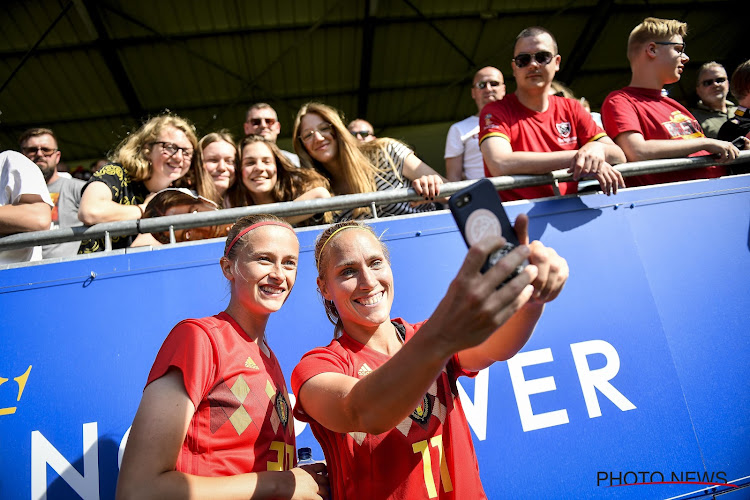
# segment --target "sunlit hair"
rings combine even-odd
[[[373,192],[377,191],[376,178],[383,174],[379,167],[381,157],[386,158],[388,167],[397,178],[401,179],[401,175],[385,149],[389,144],[398,141],[388,138],[379,138],[369,142],[363,142],[356,139],[345,126],[343,118],[337,110],[325,104],[315,102],[311,102],[302,106],[295,119],[293,128],[294,148],[303,166],[315,168],[330,180],[333,187],[337,183],[332,174],[319,162],[310,156],[301,138],[301,121],[304,116],[311,113],[316,114],[325,122],[331,123],[333,130],[333,139],[337,145],[337,159],[343,178],[338,180],[351,187],[352,193],[332,192],[335,195]],[[370,207],[361,207],[353,210],[353,218],[360,218],[370,213]]]
[[[185,207],[185,213],[218,210],[218,205],[211,200],[193,195],[190,191],[174,188],[170,188],[161,191],[154,196],[148,204],[144,212],[143,218],[161,217],[169,214],[170,209],[175,209],[179,207]],[[224,228],[221,226],[209,226],[205,227],[190,229],[195,234],[201,234],[200,239],[221,237],[221,233]],[[156,240],[164,244],[170,243],[169,231],[151,233]]]
[[[51,129],[45,128],[32,128],[23,132],[19,138],[18,143],[19,147],[23,147],[27,140],[33,137],[44,135],[50,135],[54,140],[56,145],[58,144],[57,137]]]
[[[558,46],[555,38],[550,31],[540,26],[534,26],[523,29],[517,36],[515,40],[514,47],[514,55],[515,53],[515,47],[518,43],[518,41],[524,38],[534,37],[546,34],[549,35],[552,41],[554,55],[558,55]]]
[[[284,155],[276,144],[260,135],[248,135],[240,143],[238,147],[239,161],[233,183],[227,191],[227,199],[232,207],[249,206],[256,204],[252,197],[252,193],[248,190],[243,181],[242,168],[243,170],[242,160],[244,148],[250,144],[257,143],[263,143],[268,147],[274,160],[277,172],[277,181],[272,189],[271,194],[274,202],[292,201],[306,192],[317,187],[324,187],[330,191],[329,181],[313,168],[297,167]],[[324,218],[325,222],[331,222],[331,214],[327,212]]]
[[[207,171],[205,167],[203,156],[203,151],[211,144],[218,142],[225,142],[232,146],[235,152],[235,170],[238,163],[238,157],[236,144],[234,138],[228,130],[224,129],[216,132],[211,132],[200,139],[196,152],[198,165],[199,169],[204,170],[213,187],[213,191],[214,197],[207,197],[223,206],[223,201]]]
[[[249,107],[246,113],[246,121],[250,120],[250,115],[253,110],[270,109],[276,116],[278,121],[278,116],[274,108],[270,104],[262,102],[253,104]]]
[[[173,127],[185,133],[194,150],[197,150],[197,139],[193,125],[185,119],[175,115],[166,114],[151,118],[136,131],[128,135],[116,148],[111,159],[116,162],[121,164],[133,181],[143,181],[149,179],[154,171],[149,156],[154,141],[158,140],[159,134],[167,127]],[[196,164],[196,155],[194,152],[188,174]]]
[[[628,39],[627,52],[628,59],[632,62],[632,58],[644,44],[655,41],[666,41],[677,34],[684,38],[687,35],[688,27],[686,23],[676,20],[670,20],[651,17],[648,17],[631,31]]]
[[[230,229],[227,236],[224,253],[225,257],[232,261],[236,261],[238,255],[247,251],[246,249],[249,238],[248,234],[252,234],[255,230],[251,231],[245,235],[230,248],[228,247],[239,233],[250,226],[263,222],[272,222],[285,225],[289,227],[289,229],[293,231],[292,227],[288,223],[276,216],[271,214],[259,214],[255,215],[250,215],[239,218]],[[227,249],[230,249],[228,254]]]
[[[736,99],[741,100],[745,99],[750,92],[750,59],[749,59],[738,66],[733,73],[731,79],[730,86],[732,94],[734,95]]]
[[[318,235],[315,245],[314,256],[319,280],[325,281],[329,262],[330,249],[335,246],[335,241],[342,232],[350,230],[363,230],[369,233],[380,243],[383,254],[390,264],[390,257],[388,249],[384,242],[376,235],[372,227],[366,223],[354,220],[348,220],[331,225]],[[338,312],[333,302],[325,299],[321,296],[327,317],[336,326],[334,336],[338,337],[343,329],[343,325]]]
[[[567,98],[576,99],[576,98],[572,90],[557,80],[553,80],[550,85],[550,89],[555,91],[551,94],[561,96]]]

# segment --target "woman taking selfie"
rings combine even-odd
[[[382,205],[377,207],[379,217],[423,212],[436,209],[435,205],[429,202],[438,196],[443,178],[421,160],[404,143],[388,138],[380,138],[370,142],[360,142],[349,133],[337,111],[329,106],[318,103],[308,103],[300,109],[295,119],[293,134],[295,152],[299,155],[302,167],[313,167],[329,179],[333,194],[337,195],[372,192],[391,189],[413,187],[428,203],[415,204],[404,202]],[[335,216],[339,220],[344,220],[371,217],[370,207],[347,210]]]
[[[295,167],[274,143],[259,135],[248,135],[240,142],[240,171],[227,194],[228,205],[232,207],[247,206],[289,201],[298,201],[330,197],[328,181],[320,174],[312,169]],[[298,226],[327,223],[331,222],[330,213],[313,215],[301,215],[285,217],[287,221]]]
[[[321,499],[327,496],[327,479],[321,474],[325,466],[318,464],[295,468],[295,436],[286,385],[279,363],[266,341],[266,327],[270,314],[279,310],[287,299],[296,279],[299,243],[291,226],[272,215],[241,217],[229,232],[220,267],[229,284],[230,300],[226,310],[212,317],[184,320],[174,327],[162,345],[151,370],[128,440],[117,485],[117,497],[138,499],[199,498],[215,499],[254,498]]]
[[[487,238],[472,246],[460,270],[430,319],[414,324],[390,316],[394,297],[394,282],[387,250],[368,225],[355,221],[338,223],[323,232],[316,242],[315,257],[318,268],[317,282],[329,319],[336,324],[334,339],[328,346],[312,350],[304,356],[292,374],[292,388],[298,399],[294,412],[296,419],[308,421],[326,456],[333,499],[485,499],[468,424],[457,395],[456,379],[464,374],[469,376],[499,360],[508,359],[521,349],[531,335],[546,303],[557,297],[569,275],[566,261],[538,241],[528,244],[526,215],[521,215],[515,226],[522,244],[483,274],[479,271],[490,253],[505,243],[502,237]],[[530,262],[521,273],[502,287],[497,288],[526,258]]]

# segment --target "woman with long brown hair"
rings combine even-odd
[[[239,147],[240,157],[240,169],[227,193],[227,204],[232,207],[247,206],[289,201],[298,201],[330,197],[328,181],[314,169],[295,167],[274,143],[259,135],[249,135],[242,140]],[[331,216],[327,213],[322,215],[303,215],[286,217],[285,220],[296,225],[305,225],[331,222]]]
[[[408,187],[412,187],[429,203],[413,204],[406,202],[394,203],[378,206],[378,216],[398,215],[435,210],[435,205],[429,202],[437,197],[444,179],[414,154],[405,144],[391,138],[380,138],[370,142],[360,142],[349,133],[338,111],[324,104],[312,102],[302,106],[295,119],[293,135],[295,152],[299,155],[302,167],[313,167],[329,179],[333,195],[361,193]],[[337,220],[371,217],[370,208],[356,208],[337,214]]]

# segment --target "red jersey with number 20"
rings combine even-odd
[[[425,394],[422,401],[412,414],[390,431],[377,435],[358,432],[342,433],[332,432],[308,416],[298,401],[293,412],[297,419],[308,422],[326,457],[333,499],[381,500],[386,499],[485,499],[468,424],[457,394],[456,379],[459,375],[475,375],[462,370],[455,355]],[[361,379],[389,360],[388,356],[370,349],[344,333],[340,338],[334,340],[326,347],[316,348],[305,355],[292,374],[292,389],[297,395],[301,386],[312,377],[321,373],[334,372]],[[395,319],[405,327],[406,343],[425,322],[411,325],[400,319]]]
[[[212,317],[184,320],[174,327],[161,347],[150,373],[147,384],[161,377],[172,367],[181,371],[185,388],[196,409],[191,421],[177,461],[176,470],[200,476],[225,476],[251,472],[288,470],[294,466],[295,452],[295,436],[285,380],[277,359],[272,351],[264,352],[244,332],[231,316],[224,312]]]

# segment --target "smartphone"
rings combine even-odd
[[[478,181],[452,195],[448,203],[455,221],[468,247],[477,242],[486,236],[494,235],[503,236],[506,240],[506,244],[491,254],[481,269],[483,273],[513,249],[520,244],[517,236],[510,222],[496,190],[490,181],[485,178]],[[527,263],[525,260],[500,286],[502,286],[520,273]]]
[[[734,146],[741,150],[743,150],[745,145],[744,136],[740,136],[730,142],[734,145]]]

